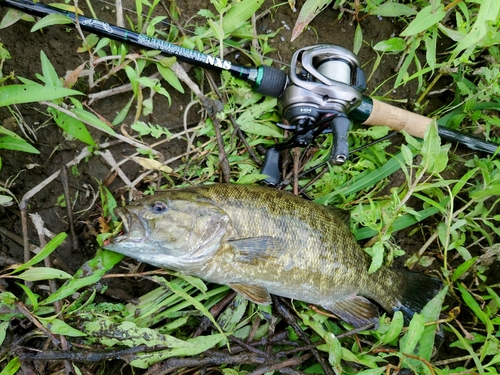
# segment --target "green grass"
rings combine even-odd
[[[231,290],[190,277],[161,270],[120,274],[110,272],[123,256],[99,249],[73,276],[51,266],[37,267],[67,236],[59,233],[31,261],[0,271],[0,279],[18,283],[21,294],[0,291],[0,343],[9,342],[9,321],[30,319],[37,328],[37,337],[53,341],[46,354],[73,361],[76,372],[116,373],[120,371],[104,359],[121,358],[138,373],[158,363],[173,368],[197,367],[190,356],[229,375],[278,371],[287,360],[298,372],[323,373],[322,366],[308,350],[315,345],[333,374],[390,374],[403,367],[419,374],[497,374],[500,370],[498,262],[500,258],[499,235],[500,159],[480,154],[458,156],[438,137],[436,127],[430,126],[423,141],[406,135],[403,144],[390,148],[389,140],[361,149],[343,166],[329,166],[324,174],[296,178],[299,189],[318,177],[304,192],[317,202],[351,210],[351,229],[373,259],[371,271],[405,256],[407,266],[431,271],[447,285],[405,328],[401,314],[381,317],[379,329],[344,336],[351,327],[317,312],[298,300],[293,303],[293,315],[306,337],[297,334],[285,317],[269,306],[257,306],[238,296],[228,304],[221,303]],[[254,183],[263,179],[254,149],[271,145],[283,138],[276,99],[264,97],[224,72],[217,84],[198,69],[194,85],[209,87],[205,98],[224,102],[218,114],[202,118],[199,125],[173,134],[157,124],[144,121],[145,116],[155,113],[155,95],[171,100],[172,93],[186,90],[171,58],[162,58],[150,51],[140,55],[131,54],[128,47],[106,39],[88,35],[80,50],[83,60],[100,59],[107,62],[94,68],[92,78],[65,83],[42,52],[38,83],[15,76],[1,76],[0,105],[12,110],[14,104],[39,102],[65,135],[88,152],[78,163],[92,163],[91,155],[102,152],[95,132],[128,143],[138,149],[134,159],[153,177],[143,184],[145,195],[164,188],[217,182]],[[331,4],[340,9],[339,15],[357,21],[355,48],[373,48],[379,55],[394,54],[400,59],[400,69],[393,78],[386,77],[395,90],[410,82],[416,82],[417,108],[425,109],[428,92],[444,77],[455,94],[453,101],[432,113],[449,127],[494,141],[499,139],[500,71],[500,3],[496,0],[462,1],[369,1],[363,2],[341,0]],[[158,4],[136,1],[136,12],[127,27],[218,56],[224,53],[221,42],[247,56],[251,64],[269,63],[268,35],[257,35],[251,16],[266,9],[257,2],[247,2],[213,1],[213,8],[201,10],[194,34],[183,35],[177,16],[182,5],[172,2],[169,11],[173,23],[166,28],[155,14],[163,12]],[[103,84],[118,73],[132,82],[132,90],[119,113],[101,119],[84,106],[81,92],[70,88]],[[150,284],[149,290],[132,302],[103,301],[101,279],[138,278]],[[363,38],[363,19],[374,16],[395,17],[403,27],[400,34],[375,44]],[[120,229],[111,210],[118,205],[113,194],[102,185],[100,195],[102,233],[95,239],[100,244]],[[26,137],[0,126],[0,169],[3,149],[32,153],[38,152]],[[307,170],[327,160],[332,136],[321,136],[314,153],[307,153],[297,162]],[[386,134],[388,129],[355,127],[349,136],[352,147],[364,146]],[[0,375],[21,373],[20,353],[1,350]],[[177,137],[189,144],[186,153],[165,161],[157,147]],[[329,1],[306,0],[295,30],[305,27]],[[73,352],[94,353],[99,364],[62,355],[58,344],[61,336],[73,344]],[[403,232],[423,243],[409,255],[398,243],[398,234]],[[50,294],[35,292],[30,282],[41,284],[57,279],[65,281]],[[0,186],[0,206],[21,201],[4,184]],[[133,141],[112,129],[123,125],[130,113]],[[386,189],[392,175],[398,170],[404,177],[399,185]],[[41,19],[33,30],[58,24],[62,19]],[[276,324],[288,333],[270,346]],[[212,322],[212,328],[195,335],[200,321]],[[0,44],[0,67],[11,55]],[[438,41],[449,37],[451,47],[440,51]],[[280,16],[280,6],[270,9],[274,17]],[[248,338],[261,344],[248,349]],[[197,106],[202,99],[194,94],[192,104]],[[239,347],[246,351],[246,362],[238,353]],[[93,350],[97,347],[107,350],[108,356]],[[209,311],[222,305],[215,317]],[[372,93],[382,99],[389,97],[376,91]],[[445,336],[443,347],[439,348],[441,334]],[[158,72],[160,78],[151,78],[151,72]],[[241,130],[245,142],[235,134]],[[228,173],[220,171],[225,163]],[[420,50],[425,58],[416,58]]]

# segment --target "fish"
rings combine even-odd
[[[349,215],[343,210],[318,204],[285,191],[258,185],[214,184],[166,190],[114,210],[123,222],[123,232],[103,247],[152,265],[198,277],[208,282],[226,285],[256,304],[271,304],[271,294],[297,300],[321,307],[354,327],[378,326],[380,314],[379,307],[390,313],[401,310],[406,323],[437,294],[442,286],[441,280],[424,274],[383,266],[375,272],[368,273],[371,258],[359,245],[349,228]]]

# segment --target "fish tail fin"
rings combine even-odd
[[[401,311],[404,317],[405,323],[408,324],[415,313],[419,313],[430,300],[436,296],[443,286],[442,280],[423,274],[402,270],[398,270],[402,278],[402,285],[396,305],[393,307],[393,311]]]

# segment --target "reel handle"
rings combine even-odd
[[[348,133],[351,126],[351,122],[345,114],[342,113],[335,116],[331,122],[330,125],[333,135],[333,144],[331,152],[329,158],[330,164],[343,164],[347,159],[349,155],[348,137]]]
[[[261,174],[268,175],[268,176],[264,181],[267,185],[272,186],[277,186],[281,181],[281,175],[279,165],[280,157],[280,153],[275,147],[271,147],[266,150],[265,156],[264,163],[261,169]]]

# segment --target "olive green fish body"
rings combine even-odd
[[[161,192],[118,211],[129,232],[118,238],[107,248],[152,264],[185,272],[211,282],[228,285],[256,303],[270,303],[269,293],[320,305],[353,325],[360,326],[378,321],[377,307],[369,300],[375,301],[388,311],[402,310],[408,318],[422,307],[440,288],[440,281],[424,275],[399,271],[384,267],[372,274],[367,274],[371,259],[359,246],[343,219],[345,215],[338,210],[315,204],[286,192],[258,186],[221,184]],[[422,287],[431,288],[422,294]]]

